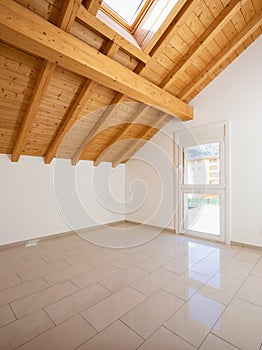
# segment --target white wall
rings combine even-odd
[[[262,175],[262,92],[261,85],[262,67],[261,63],[262,55],[262,36],[254,43],[195,98],[191,103],[195,110],[195,117],[194,121],[186,123],[186,127],[198,126],[229,119],[232,121],[231,150],[232,155],[231,170],[232,183],[231,190],[232,195],[231,222],[231,240],[252,245],[262,246],[262,187],[261,183]],[[147,171],[140,165],[141,161],[132,160],[126,164],[126,188],[129,189],[129,183],[137,178],[146,184],[150,193],[150,206],[154,208],[159,200],[159,195],[151,180],[153,171],[148,166]],[[166,151],[168,156],[172,158],[173,148],[173,132],[184,127],[183,123],[178,122],[174,119],[162,129],[165,134],[157,134],[152,142],[163,149],[163,155]],[[173,178],[171,174],[171,162],[166,170],[170,175],[166,177],[166,186],[170,188],[170,197],[161,203],[161,212],[169,211],[175,212],[174,203],[172,207],[173,187]],[[142,205],[139,209],[126,217],[141,222],[148,220],[152,215],[151,207]],[[143,147],[135,156],[147,160],[152,158],[152,143]],[[161,160],[156,153],[153,164],[158,164]],[[162,226],[161,218],[154,224]],[[140,193],[136,192],[132,196],[140,198]],[[172,222],[168,227],[174,227]]]
[[[34,157],[22,157],[18,163],[12,163],[7,155],[0,155],[0,172],[1,176],[0,187],[0,245],[68,231],[75,229],[83,228],[124,219],[124,166],[117,167],[113,172],[110,165],[103,163],[95,169],[91,162],[79,162],[78,167],[72,167],[69,160],[58,160],[50,165],[45,165],[42,158]]]

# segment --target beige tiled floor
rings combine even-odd
[[[146,350],[195,350],[262,350],[262,251],[228,246],[164,232],[158,236],[145,244],[133,248],[115,249],[105,248],[94,245],[74,234],[41,241],[36,246],[29,248],[22,246],[0,250],[0,349],[26,349],[131,350],[135,349]],[[132,232],[147,236],[150,228],[132,226]],[[124,245],[125,231],[120,229],[129,225],[119,225],[116,237],[121,237],[121,244]],[[96,232],[105,236],[107,228]],[[113,237],[114,232],[112,226],[109,233]]]

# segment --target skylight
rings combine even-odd
[[[134,0],[130,1],[112,0],[104,0],[103,3],[104,4],[124,21],[125,21],[127,25],[132,26],[135,21],[140,14],[141,10],[142,12],[144,7],[148,2],[148,0]]]

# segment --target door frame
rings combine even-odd
[[[179,141],[179,134],[186,129],[174,131],[174,155],[175,173],[174,177],[175,185],[175,199],[174,203],[175,215],[175,232],[177,233],[209,239],[229,244],[231,239],[231,148],[230,140],[231,138],[231,120],[226,120],[213,123],[198,125],[187,129],[193,133],[194,133],[194,129],[198,129],[208,127],[219,127],[223,126],[224,132],[223,142],[221,143],[224,160],[222,166],[224,167],[223,172],[225,178],[221,178],[224,183],[224,194],[221,195],[221,200],[224,205],[224,222],[222,222],[224,226],[224,237],[219,237],[219,239],[212,235],[191,231],[181,231],[182,217],[181,218],[183,202],[182,197],[182,193],[193,187],[196,194],[199,187],[203,188],[203,186],[194,185],[184,186],[183,191],[181,191],[180,185],[182,169],[181,149]],[[222,187],[221,185],[214,185],[213,190],[221,191]],[[204,141],[208,143],[208,140]],[[214,140],[210,140],[211,143]]]

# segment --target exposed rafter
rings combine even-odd
[[[111,89],[122,93],[138,101],[151,105],[156,108],[184,120],[189,120],[193,118],[193,109],[188,105],[174,96],[134,73],[119,63],[105,56],[87,44],[84,44],[72,35],[60,30],[55,26],[45,20],[34,14],[29,10],[16,3],[11,0],[0,0],[0,22],[2,29],[2,39],[15,46],[46,59],[56,62],[61,66],[78,74],[95,81]]]
[[[76,100],[72,107],[66,116],[64,121],[50,147],[45,158],[45,163],[49,165],[55,156],[58,149],[62,141],[65,136],[75,123],[77,121],[80,114],[97,85],[96,82],[87,79],[84,84],[79,95],[78,95]],[[104,53],[110,57],[113,57],[119,49],[118,45],[112,42],[108,42],[104,49]]]
[[[17,162],[19,159],[27,136],[32,126],[39,108],[42,99],[44,95],[52,75],[54,73],[56,65],[49,61],[45,60],[40,71],[31,100],[29,104],[22,124],[17,141],[16,142],[11,158],[13,162]]]
[[[113,115],[115,111],[118,106],[120,99],[123,103],[125,97],[121,94],[117,94],[113,101],[112,101],[110,106],[106,108],[95,124],[86,137],[77,151],[74,155],[72,159],[72,165],[76,165],[81,158],[83,154],[87,151],[92,140],[96,135],[99,131],[104,123]]]
[[[183,98],[184,99],[191,94],[192,91],[207,78],[207,76],[220,66],[228,56],[234,52],[246,39],[262,24],[262,9],[247,25],[246,25],[242,31],[238,33],[224,49],[218,53],[218,54],[189,84],[178,94],[179,98]]]
[[[84,5],[85,3],[85,6],[90,13],[95,16],[97,13],[102,3],[102,0],[85,0]]]
[[[175,80],[177,75],[188,62],[194,58],[202,48],[204,46],[214,38],[222,29],[226,22],[238,11],[241,6],[241,2],[238,0],[232,0],[221,12],[210,25],[189,49],[183,56],[180,60],[168,74],[164,78],[159,85],[161,87],[167,88],[172,85]]]
[[[74,22],[82,2],[81,0],[65,0],[63,1],[63,5],[57,24],[58,27],[67,32],[69,32]]]
[[[158,121],[151,126],[145,126],[145,127],[141,133],[136,137],[137,139],[133,142],[132,146],[120,153],[117,157],[112,163],[112,166],[115,167],[132,156],[138,149],[141,143],[141,142],[146,141],[152,132],[155,128],[157,132],[161,126],[162,126],[163,122],[167,116],[162,114],[163,115],[159,115],[159,117]]]
[[[103,160],[107,153],[110,149],[110,146],[119,141],[122,137],[125,132],[126,134],[131,127],[132,129],[132,124],[137,122],[140,116],[146,112],[150,107],[143,105],[142,104],[135,112],[128,122],[130,124],[124,124],[124,125],[116,135],[105,145],[104,149],[98,156],[95,160],[94,163],[95,166],[98,166]]]
[[[58,149],[63,139],[67,133],[75,123],[78,119],[79,115],[86,104],[95,87],[96,87],[96,83],[90,80],[86,80],[75,102],[69,111],[52,144],[49,149],[47,154],[45,158],[45,163],[48,164],[52,161],[55,156]]]
[[[27,109],[21,129],[15,146],[11,157],[13,162],[17,162],[19,159],[27,136],[32,126],[36,116],[41,103],[41,101],[45,93],[51,78],[56,68],[56,64],[47,60],[44,60],[32,97]],[[75,19],[77,13],[81,4],[81,0],[65,0],[61,13],[58,20],[57,24],[62,30],[69,31]]]

